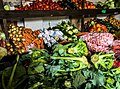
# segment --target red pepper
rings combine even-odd
[[[120,67],[120,61],[118,60],[114,60],[113,68],[114,67],[115,68]]]

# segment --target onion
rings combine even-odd
[[[14,35],[10,33],[9,36],[12,37]]]
[[[18,31],[19,36],[21,33],[21,31]]]
[[[26,51],[23,49],[21,49],[21,52],[24,53]]]
[[[10,51],[13,52],[13,48],[11,48]]]
[[[17,35],[16,33],[16,37],[19,37],[18,33]]]
[[[20,41],[20,38],[17,38],[17,41]]]
[[[13,40],[14,41],[16,41],[18,39],[14,37]]]
[[[11,28],[15,28],[14,24],[13,26],[12,24]]]
[[[22,36],[20,33],[19,37],[21,38]]]
[[[10,46],[10,44],[8,43],[5,45]]]
[[[21,46],[17,45],[16,44],[16,48],[19,48]]]
[[[13,31],[12,34],[16,34],[16,31]]]

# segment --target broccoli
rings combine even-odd
[[[72,47],[68,49],[68,53],[73,54],[75,56],[84,56],[82,55],[87,56],[88,54],[88,50],[86,45],[87,44],[82,41],[79,41],[76,45],[75,47]]]
[[[112,56],[114,55],[114,53],[111,53],[111,54],[102,54],[101,56],[100,54],[95,54],[91,56],[91,61],[95,65],[95,68],[97,68],[98,69],[98,65],[101,65],[102,67],[104,67],[104,68],[111,68],[113,64]],[[108,66],[106,67],[107,60],[109,63]],[[109,58],[108,58],[109,57]],[[106,58],[106,59],[105,58]],[[108,58],[108,59],[107,59]]]

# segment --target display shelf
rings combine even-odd
[[[105,15],[110,15],[108,14],[113,15],[120,14],[120,9],[84,9],[80,10],[62,10],[64,11],[60,10],[62,11],[58,10],[46,10],[42,11],[38,10],[31,10],[17,11],[10,11],[0,10],[0,19],[1,19],[5,18],[3,19],[11,18],[32,18],[35,17],[33,18],[38,17],[46,17],[61,16],[68,16],[77,17],[83,15],[90,15],[94,16],[95,14],[95,16],[100,14]]]

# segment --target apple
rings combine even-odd
[[[96,23],[93,21],[91,21],[91,25],[94,25]]]
[[[6,10],[10,10],[10,6],[9,5],[5,5],[4,8]]]

